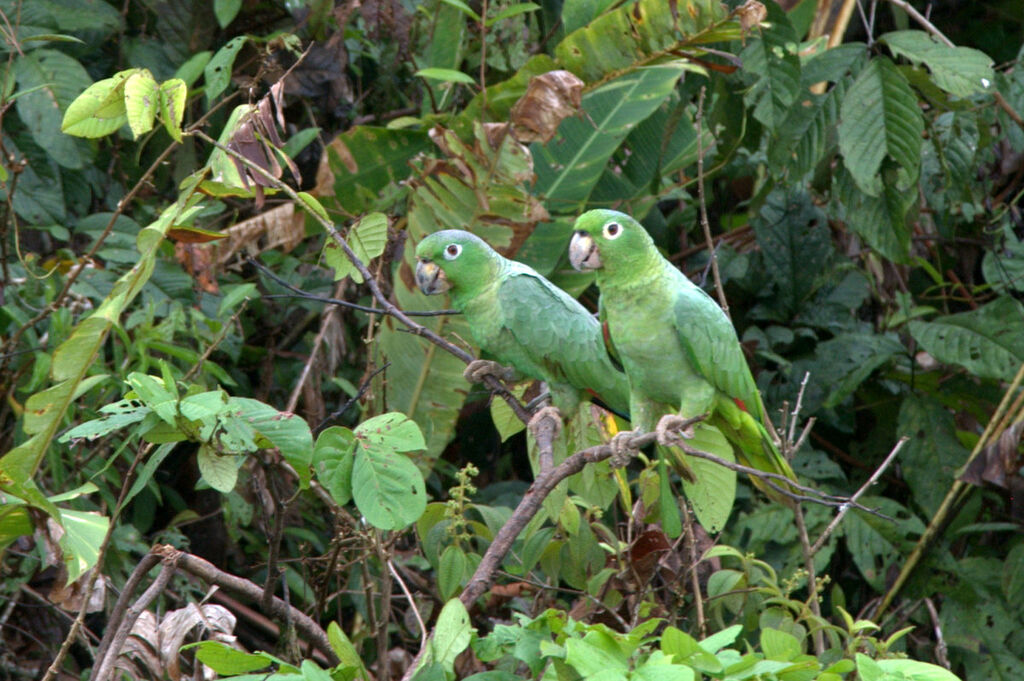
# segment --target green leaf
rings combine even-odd
[[[760,31],[760,39],[752,39],[740,55],[745,73],[750,74],[747,80],[751,85],[744,96],[745,101],[753,107],[753,116],[773,133],[787,117],[801,91],[801,72],[800,59],[796,52],[798,41],[785,13],[776,5],[769,3],[769,25]]]
[[[960,678],[947,669],[933,664],[907,659],[890,659],[872,660],[861,653],[857,653],[856,660],[859,677],[864,681],[960,681]]]
[[[430,643],[433,661],[441,665],[450,672],[453,668],[456,657],[469,646],[474,631],[465,607],[458,599],[451,599],[442,608],[435,626],[433,639]]]
[[[414,75],[423,78],[441,81],[445,82],[458,83],[469,85],[476,85],[476,81],[471,77],[457,70],[437,67],[429,67],[416,71]],[[450,0],[445,1],[452,2]]]
[[[311,464],[313,453],[313,438],[308,423],[293,413],[281,412],[262,402],[251,398],[233,397],[229,399],[231,407],[240,409],[240,415],[261,435],[273,446],[278,448],[284,457],[298,473],[303,488],[308,486],[311,475]]]
[[[1011,380],[1024,360],[1024,310],[1019,302],[1008,296],[1002,296],[976,310],[946,316],[927,322],[916,320],[909,322],[910,333],[924,350],[943,363],[960,365],[979,377]]]
[[[329,178],[327,194],[320,197],[328,210],[358,215],[374,208],[387,187],[397,184],[407,178],[412,170],[408,161],[417,154],[428,150],[433,146],[426,132],[415,130],[395,130],[365,126],[355,126],[335,138],[326,148],[324,166]]]
[[[567,0],[562,4],[561,13],[562,26],[565,32],[569,34],[587,25],[614,4],[614,0]]]
[[[54,50],[42,48],[18,57],[14,63],[13,72],[20,89],[33,91],[18,98],[15,103],[18,115],[38,145],[43,148],[52,159],[65,168],[79,169],[90,161],[93,155],[91,148],[63,132],[63,113],[91,82],[89,74],[77,60],[61,52]]]
[[[231,647],[218,641],[207,640],[198,642],[194,645],[196,659],[208,666],[220,675],[231,676],[264,669],[274,663],[273,659],[265,653],[248,653]]]
[[[530,2],[519,3],[505,7],[494,16],[485,21],[485,26],[489,27],[503,20],[526,13],[535,11],[541,9],[539,5]]]
[[[98,513],[61,509],[60,518],[64,533],[60,538],[59,542],[63,552],[63,560],[68,572],[68,585],[76,580],[97,563],[99,556],[99,548],[103,542],[110,524],[110,519]]]
[[[457,9],[468,17],[478,22],[481,20],[481,17],[467,4],[461,0],[440,0],[450,6]]]
[[[931,72],[932,79],[938,87],[958,97],[965,97],[986,92],[990,89],[994,79],[993,61],[989,56],[978,50],[965,47],[950,47],[939,42],[927,32],[916,30],[904,30],[886,33],[879,37],[879,41],[888,45],[896,56],[902,56],[917,64],[925,64]]]
[[[221,28],[226,28],[236,17],[242,5],[242,0],[214,0],[213,7],[214,13]]]
[[[490,416],[498,433],[503,443],[510,437],[523,430],[526,426],[504,399],[496,398],[491,400],[490,407]],[[529,386],[523,384],[512,389],[512,393],[520,400]]]
[[[864,193],[856,183],[851,173],[841,168],[836,175],[836,183],[839,214],[850,228],[883,256],[897,263],[907,263],[910,259],[910,244],[911,228],[908,213],[918,199],[915,192],[900,190],[896,178],[892,177],[894,170],[890,168],[885,174],[891,181],[882,183],[878,197]]]
[[[360,446],[356,451],[352,475],[352,489],[356,506],[370,524],[384,530],[401,529],[416,521],[426,508],[426,495],[423,476],[409,458],[398,454],[392,448],[371,446],[366,449],[366,442],[360,442]]]
[[[638,2],[625,4],[597,18],[584,27],[568,35],[554,50],[559,65],[592,84],[608,75],[637,67],[653,56],[690,48],[708,39],[730,39],[725,36],[710,37],[711,32],[727,18],[725,6],[717,0],[684,0],[674,3],[666,3],[659,0],[639,0]]]
[[[693,483],[683,480],[682,484],[687,498],[691,503],[698,521],[710,533],[717,533],[724,527],[732,509],[735,497],[737,476],[736,472],[707,460],[683,455],[687,463],[697,477],[697,482]],[[695,427],[694,438],[688,441],[689,447],[712,454],[731,462],[735,462],[735,455],[732,446],[718,429],[705,423],[700,423]],[[673,448],[672,453],[678,456],[680,450]]]
[[[372,259],[382,254],[387,243],[388,218],[382,213],[369,213],[351,227],[346,237],[346,241],[356,256],[364,265],[368,265]],[[363,277],[338,244],[329,237],[324,245],[323,256],[328,265],[334,268],[336,281],[348,276],[358,283],[363,283]]]
[[[931,517],[936,513],[950,487],[957,478],[957,471],[967,459],[969,453],[956,437],[956,425],[953,415],[937,400],[922,395],[910,394],[904,399],[899,411],[896,433],[911,437],[899,454],[899,460],[902,474],[913,494],[913,499]]]
[[[571,117],[563,120],[555,138],[545,145],[536,142],[531,146],[537,177],[535,192],[545,197],[548,205],[560,212],[573,212],[590,194],[612,155],[633,127],[653,113],[670,94],[685,69],[681,64],[672,64],[642,69],[616,79],[584,96],[582,106],[586,119]]]
[[[842,103],[839,142],[845,165],[861,191],[872,196],[878,196],[884,186],[879,174],[884,158],[890,158],[902,172],[898,184],[899,190],[907,190],[918,178],[921,157],[923,118],[915,96],[905,78],[887,58],[879,57],[871,60],[849,89]]]
[[[317,438],[314,448],[312,464],[318,481],[325,487],[338,505],[345,505],[352,497],[352,482],[353,456],[357,439],[352,431],[343,427],[333,426],[323,431]]]
[[[1003,226],[1001,247],[985,251],[982,263],[982,271],[987,282],[997,291],[1015,291],[1024,293],[1024,240],[1018,239],[1010,223],[1006,222]]]
[[[209,104],[227,88],[230,82],[234,62],[238,53],[248,40],[244,35],[233,39],[217,51],[204,68],[204,73],[206,86],[205,94]]]
[[[124,84],[128,77],[134,73],[134,69],[116,74],[111,78],[98,81],[87,88],[72,102],[68,105],[61,123],[61,130],[69,135],[90,138],[102,137],[115,132],[128,121],[124,100]]]
[[[765,656],[773,660],[782,661],[792,660],[802,654],[801,641],[791,634],[777,629],[762,628],[760,638],[760,644]]]
[[[63,443],[79,439],[93,440],[125,427],[143,420],[151,411],[150,407],[135,405],[126,399],[119,402],[105,406],[101,410],[105,415],[81,424],[65,432],[57,441]]]
[[[158,95],[160,116],[165,128],[173,140],[182,143],[182,126],[185,107],[188,95],[188,88],[184,80],[176,78],[164,82],[160,86]]]
[[[442,599],[450,599],[459,591],[466,574],[468,562],[465,552],[456,545],[449,545],[443,552],[440,558],[437,574],[438,586]]]
[[[136,397],[157,414],[164,421],[170,425],[176,425],[177,409],[177,400],[173,394],[163,386],[162,380],[142,373],[132,372],[127,376],[126,381],[131,387]]]
[[[152,129],[160,102],[160,90],[156,81],[148,70],[142,69],[132,74],[124,83],[124,103],[129,126],[135,139]]]
[[[337,622],[332,620],[328,625],[327,630],[328,640],[331,647],[340,660],[342,665],[346,667],[353,667],[360,670],[366,676],[364,667],[357,651],[351,641],[340,627]]]
[[[846,544],[854,563],[870,586],[878,592],[884,592],[886,584],[885,567],[897,563],[910,547],[912,540],[924,531],[924,524],[899,503],[888,498],[864,496],[860,501],[866,507],[875,509],[897,521],[893,522],[855,510],[847,515],[845,522]]]
[[[239,463],[243,457],[226,454],[220,454],[204,442],[199,448],[197,454],[197,459],[200,473],[203,479],[213,488],[225,494],[232,492],[237,481]]]

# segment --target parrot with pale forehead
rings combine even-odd
[[[740,462],[759,470],[779,474],[795,481],[795,475],[768,432],[762,400],[744,356],[734,326],[720,306],[659,253],[651,237],[639,223],[626,214],[610,210],[591,210],[581,215],[575,223],[568,257],[576,270],[595,272],[600,294],[600,315],[607,329],[611,345],[628,378],[631,422],[641,432],[657,429],[659,444],[667,446],[680,442],[673,431],[687,418],[708,415],[705,423],[719,430],[732,446]],[[612,447],[628,458],[630,432],[617,434]],[[793,503],[756,477],[752,481],[774,500]],[[682,431],[683,437],[692,437],[692,429]]]
[[[600,324],[579,302],[526,265],[503,257],[477,236],[463,230],[443,230],[427,236],[416,247],[417,262],[415,276],[419,288],[426,296],[448,292],[452,308],[463,313],[476,345],[498,361],[476,360],[465,371],[466,379],[478,383],[486,373],[510,380],[525,377],[545,381],[554,406],[564,415],[571,415],[588,393],[596,395],[613,411],[625,413],[629,403],[629,388],[625,375],[612,362],[605,347]]]

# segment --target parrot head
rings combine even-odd
[[[480,282],[497,255],[489,245],[477,236],[462,230],[442,230],[426,237],[416,247],[417,262],[415,273],[417,285],[424,294],[431,295],[443,293],[453,289],[459,290],[468,288]]]
[[[652,240],[642,225],[626,214],[611,210],[599,209],[585,212],[574,223],[574,232],[569,248],[569,259],[575,269],[581,271],[608,269],[617,269],[628,266],[646,256],[655,247]]]

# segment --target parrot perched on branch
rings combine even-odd
[[[463,230],[444,230],[429,235],[417,245],[416,282],[425,295],[449,293],[452,307],[464,314],[476,344],[498,361],[475,360],[465,371],[466,379],[478,383],[485,373],[512,380],[520,376],[543,380],[547,385],[554,406],[561,414],[549,414],[559,420],[574,413],[586,393],[594,394],[613,411],[625,413],[629,403],[629,390],[625,374],[611,362],[605,347],[600,324],[579,302],[544,278],[529,266],[504,258],[478,237]],[[542,415],[538,411],[531,424]],[[512,373],[501,365],[511,366]]]
[[[707,414],[706,424],[723,433],[742,463],[756,469],[782,475],[795,481],[795,475],[768,432],[762,401],[730,320],[718,304],[661,255],[645,229],[628,215],[610,210],[591,210],[577,218],[569,251],[570,261],[577,270],[595,272],[600,294],[600,316],[607,329],[612,348],[623,366],[630,385],[630,409],[632,426],[640,431],[657,430],[659,444],[667,446],[680,442],[674,431],[684,419]],[[618,433],[611,445],[626,458],[636,451],[629,446],[630,433]],[[790,505],[793,501],[766,485],[764,480],[754,478],[754,483],[774,499]],[[693,436],[692,426],[681,433],[684,438]]]

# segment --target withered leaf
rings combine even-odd
[[[545,144],[553,138],[562,120],[577,113],[581,107],[583,81],[569,71],[556,70],[531,78],[526,92],[511,109],[510,113],[513,135],[518,141],[526,143],[538,141]]]
[[[1019,477],[1019,471],[1024,461],[1024,455],[1021,454],[1019,446],[1024,436],[1024,420],[1006,429],[996,442],[985,447],[966,467],[959,479],[970,484],[981,486],[986,483],[1005,489],[1010,488],[1014,479]]]
[[[745,33],[762,22],[767,17],[767,11],[764,5],[760,2],[756,0],[748,0],[744,4],[736,9],[734,13],[740,24],[741,30]]]

